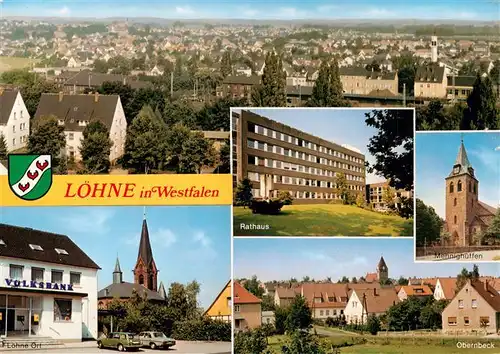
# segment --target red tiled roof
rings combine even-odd
[[[234,295],[234,304],[247,304],[260,303],[263,301],[251,293],[242,286],[238,282],[234,282],[234,291],[233,289]]]
[[[405,292],[408,296],[430,296],[434,294],[428,285],[406,285],[408,286],[403,286],[401,287]]]

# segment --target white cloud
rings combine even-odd
[[[182,6],[178,6],[175,8],[175,12],[178,14],[186,15],[190,14],[194,14],[194,10],[190,7],[188,6],[180,7]]]
[[[74,212],[73,211],[59,218],[61,225],[72,233],[84,233],[90,235],[101,235],[105,234],[110,230],[108,222],[116,214],[108,208],[73,208]]]
[[[159,230],[153,233],[151,237],[153,242],[154,242],[158,244],[163,247],[168,247],[173,244],[177,242],[177,238],[175,234],[169,229],[159,229]]]
[[[62,16],[67,15],[70,13],[70,9],[66,6],[63,7],[57,11],[57,14]]]
[[[361,17],[365,16],[366,17],[377,17],[382,18],[393,17],[398,16],[396,12],[381,8],[372,8],[365,12],[363,12]]]
[[[500,146],[497,146],[495,149],[495,151],[500,151]]]
[[[496,153],[500,147],[500,146],[493,149],[484,147],[478,148],[480,149],[469,150],[469,155],[473,156],[479,160],[484,167],[493,171],[497,172],[498,166],[500,159],[500,154]]]
[[[211,240],[203,231],[196,231],[193,236],[193,241],[199,245],[203,248],[211,248],[212,241]]]

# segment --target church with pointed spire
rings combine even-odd
[[[445,200],[445,230],[449,235],[449,237],[443,237],[442,242],[444,246],[456,246],[465,247],[478,244],[474,236],[481,233],[491,224],[496,213],[497,209],[479,200],[479,181],[476,176],[474,169],[468,157],[464,142],[462,137],[457,156],[449,174],[445,179],[446,183]]]
[[[153,257],[153,253],[150,241],[149,233],[145,211],[142,226],[137,259],[133,271],[133,283],[124,281],[123,274],[118,257],[117,257],[113,273],[113,283],[102,289],[98,293],[98,305],[101,309],[105,308],[110,301],[117,298],[125,301],[131,298],[135,291],[142,296],[146,296],[150,301],[161,302],[166,300],[167,294],[164,286],[162,282],[158,285],[158,270]]]

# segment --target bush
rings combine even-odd
[[[267,348],[267,340],[266,335],[260,327],[256,329],[243,332],[239,332],[235,334],[234,343],[234,354],[245,354],[264,353]]]
[[[201,341],[231,341],[231,323],[205,318],[201,320],[195,320],[175,322],[172,335],[174,339],[178,340]]]
[[[378,317],[374,315],[372,315],[368,317],[366,328],[372,335],[376,335],[380,330],[381,326],[380,321]]]
[[[288,191],[280,191],[278,195],[277,201],[278,200],[284,203],[282,204],[284,205],[291,205],[293,201],[293,197],[291,195]]]
[[[279,214],[284,204],[282,201],[276,200],[257,200],[253,199],[251,203],[250,207],[253,213],[256,214],[274,215]]]

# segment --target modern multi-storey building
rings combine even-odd
[[[347,185],[352,194],[365,193],[365,157],[360,151],[345,145],[340,145],[314,136],[243,109],[240,114],[233,112],[233,173],[235,182],[247,178],[251,180],[253,197],[268,198],[277,197],[280,191],[288,191],[294,199],[294,204],[326,203],[341,198],[337,188],[337,181],[341,173],[345,174]]]
[[[376,210],[384,211],[388,209],[387,200],[389,196],[393,199],[391,200],[396,203],[398,199],[403,198],[413,198],[413,192],[402,189],[397,190],[394,188],[389,186],[389,181],[384,182],[376,183],[366,185],[366,200],[367,204],[371,205]],[[390,195],[388,192],[389,189]]]

